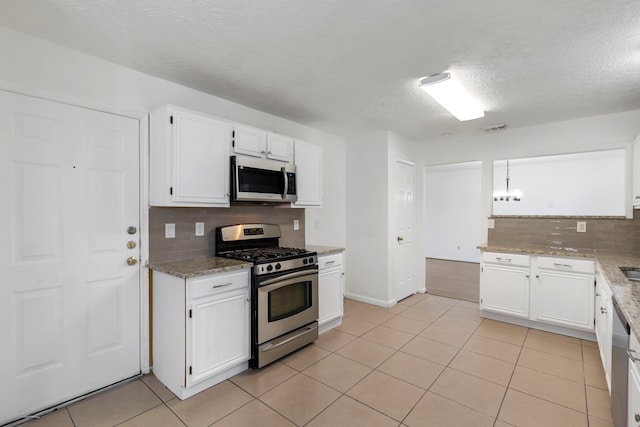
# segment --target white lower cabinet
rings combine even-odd
[[[181,399],[185,399],[246,369],[250,358],[250,286],[248,269],[185,279],[153,271],[153,372],[156,377]]]
[[[635,361],[630,359],[628,371],[628,394],[627,417],[627,423],[629,427],[636,427],[640,426],[640,361]],[[630,349],[632,355],[637,358],[640,357],[640,346],[633,332],[630,337],[629,349]]]
[[[318,278],[319,282],[318,288],[319,308],[319,332],[322,333],[341,324],[343,313],[343,278],[344,274],[343,269],[343,254],[322,255],[318,256],[319,272]]]
[[[533,320],[539,321],[561,326],[590,331],[594,331],[594,300],[595,262],[590,260],[568,259],[541,256],[534,258],[536,283],[534,287],[534,300],[536,304],[532,314]]]
[[[480,305],[482,310],[523,318],[529,318],[529,300],[530,292],[529,269],[529,256],[484,252],[482,260],[480,283]]]
[[[595,330],[599,351],[605,374],[608,389],[611,390],[612,337],[613,320],[612,291],[604,275],[598,270],[596,277],[595,314]]]
[[[510,316],[502,320],[508,321],[509,317],[527,320],[526,326],[552,330],[544,324],[592,333],[594,329],[594,300],[595,262],[591,260],[561,258],[489,252],[483,252],[481,266],[480,291],[480,307],[482,311]]]

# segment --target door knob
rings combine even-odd
[[[136,242],[132,240],[133,241],[128,241],[127,244],[127,248],[130,249],[134,249],[136,246]]]
[[[132,256],[128,258],[127,259],[127,264],[130,266],[136,265],[138,261],[137,261],[136,257]]]

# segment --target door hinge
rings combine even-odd
[[[594,322],[593,320],[594,326],[596,325],[596,321],[594,317]]]
[[[235,130],[233,130],[232,133],[232,147],[235,147]]]
[[[170,195],[174,194],[173,193],[173,187],[170,187]]]
[[[190,308],[189,313],[189,318],[192,318],[192,311]]]
[[[170,116],[170,121],[169,119],[171,125],[172,123],[173,125],[173,116]]]
[[[192,375],[192,366],[189,366],[189,375]]]
[[[481,267],[481,274],[484,270],[484,267]]]

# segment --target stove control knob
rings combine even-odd
[[[304,258],[302,262],[304,262],[302,263],[306,265],[308,262],[309,261],[305,258],[305,260]]]
[[[277,270],[280,270],[281,269],[281,265],[282,264],[278,263],[275,265],[275,269]]]
[[[273,270],[273,266],[272,265],[268,265],[266,268],[269,272]]]
[[[308,262],[312,264],[314,263],[314,258],[312,257],[310,257]]]

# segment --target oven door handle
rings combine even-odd
[[[259,284],[259,287],[269,285],[283,281],[300,277],[314,274],[318,273],[318,269],[317,268],[313,269],[310,269],[291,273],[276,277],[276,278],[269,279]]]

